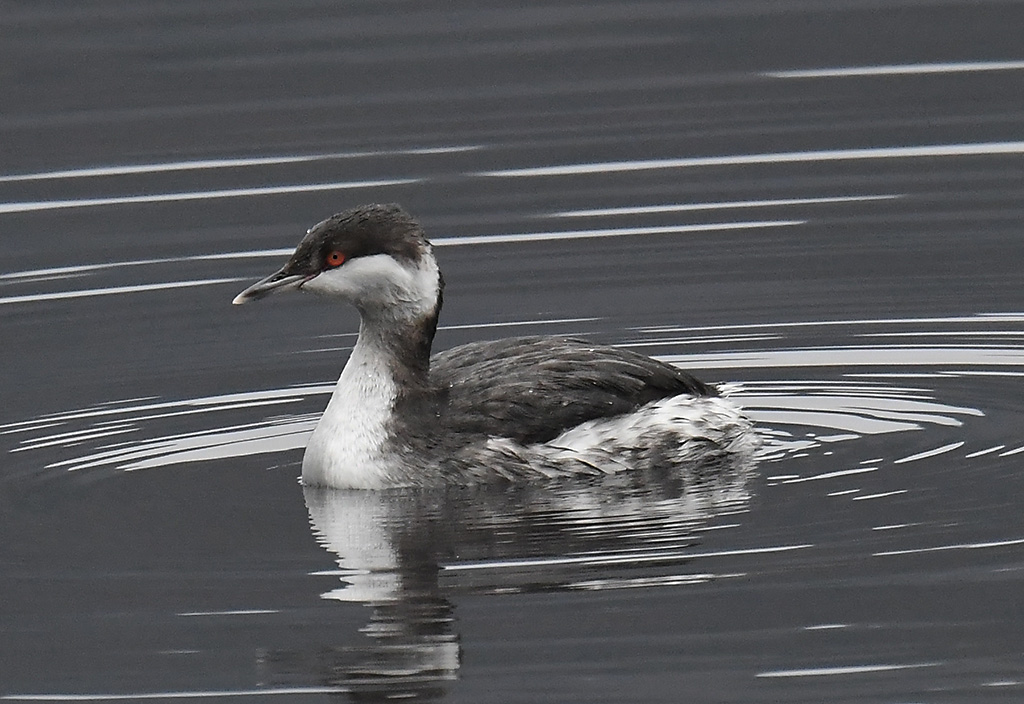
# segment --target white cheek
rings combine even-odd
[[[350,299],[354,299],[359,291],[359,287],[352,277],[347,275],[343,268],[325,271],[303,284],[301,289],[320,295]]]
[[[438,293],[438,269],[432,258],[428,258],[417,267],[406,267],[390,256],[381,254],[354,259],[335,269],[325,271],[303,285],[303,289],[317,294],[344,299],[361,306],[395,307],[417,314],[433,309]]]

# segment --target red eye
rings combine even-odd
[[[326,263],[328,267],[337,267],[344,263],[345,259],[344,253],[335,249],[329,253],[326,258]]]

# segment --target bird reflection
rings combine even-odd
[[[699,540],[701,526],[716,516],[744,511],[749,501],[753,459],[735,457],[707,459],[682,470],[623,474],[592,481],[523,486],[515,485],[370,492],[304,488],[304,495],[314,535],[323,547],[336,556],[341,584],[322,597],[370,606],[370,621],[360,629],[364,643],[309,652],[278,652],[267,654],[264,664],[275,681],[313,678],[319,684],[338,688],[354,701],[412,700],[435,701],[442,697],[459,672],[461,653],[452,598],[465,594],[630,587],[706,580],[714,575],[687,573],[688,552]]]

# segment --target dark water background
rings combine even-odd
[[[1016,702],[1024,700],[1024,401],[1024,130],[1024,10],[1019,3],[933,1],[548,3],[354,2],[145,2],[3,3],[0,24],[0,699],[18,701],[419,699],[458,702]],[[355,313],[299,295],[236,309],[229,299],[247,283],[273,270],[313,222],[365,201],[401,201],[436,241],[448,285],[438,347],[525,332],[572,333],[645,351],[722,382],[762,429],[767,445],[756,467],[694,467],[674,480],[406,493],[304,492],[296,480],[302,446],[354,339]]]

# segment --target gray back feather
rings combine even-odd
[[[715,390],[678,368],[630,351],[571,338],[534,336],[472,343],[436,355],[431,361],[431,385],[439,391],[441,425],[448,434],[475,434],[507,438],[524,443],[546,442],[584,421],[628,413],[654,400],[678,395],[709,396],[718,394]]]

